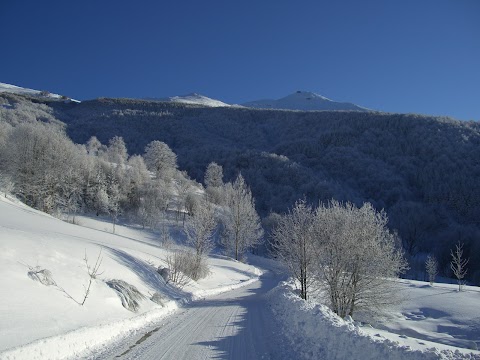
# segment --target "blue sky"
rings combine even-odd
[[[236,103],[263,98],[278,98],[299,90],[312,91],[338,101],[349,101],[369,108],[393,112],[410,112],[451,116],[465,120],[480,120],[480,0],[408,0],[262,1],[194,0],[190,1],[130,0],[41,1],[1,0],[0,21],[0,81],[34,89],[45,89],[83,100],[102,96],[113,97],[161,97],[197,92],[230,103]]]

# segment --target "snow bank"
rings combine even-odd
[[[136,332],[168,315],[178,309],[178,304],[174,301],[170,301],[162,308],[158,308],[142,314],[133,318],[118,321],[107,324],[82,328],[65,334],[39,340],[24,346],[18,347],[0,354],[0,359],[4,360],[17,359],[30,359],[28,360],[54,359],[94,358],[95,354],[105,349],[111,342],[118,341]]]
[[[365,360],[372,359],[389,359],[394,360],[407,359],[411,360],[424,359],[480,359],[480,353],[453,348],[441,350],[433,346],[422,350],[414,350],[411,346],[398,344],[400,342],[370,336],[351,321],[346,321],[340,318],[324,305],[306,302],[293,293],[293,284],[288,282],[282,282],[268,294],[272,310],[280,323],[283,331],[296,351],[299,359],[360,359]]]

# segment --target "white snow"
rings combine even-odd
[[[195,93],[185,95],[181,96],[176,96],[165,98],[158,99],[150,98],[147,100],[156,101],[163,101],[180,103],[198,105],[210,107],[230,107],[231,105],[215,99],[213,99],[203,95]]]
[[[254,267],[218,256],[209,259],[211,274],[205,279],[187,285],[181,291],[169,284],[165,284],[153,266],[165,265],[164,260],[169,251],[159,246],[158,234],[116,225],[117,235],[110,234],[112,224],[85,218],[79,219],[93,229],[67,223],[30,208],[16,201],[1,197],[0,202],[0,318],[0,359],[34,359],[80,357],[86,350],[93,352],[103,348],[107,342],[119,339],[172,312],[179,306],[195,298],[201,298],[249,284],[257,278],[260,272]],[[91,293],[83,307],[79,305],[53,286],[45,286],[27,277],[28,266],[37,266],[50,270],[57,284],[78,301],[83,299],[84,287],[89,280],[83,259],[86,253],[92,266],[101,248],[103,260],[100,269],[103,273],[93,283]],[[133,313],[122,307],[119,297],[104,282],[110,279],[121,279],[133,285],[146,296],[155,292],[161,293],[165,299],[164,307],[147,299],[142,302],[139,313]]]
[[[375,329],[370,326],[360,326],[351,320],[343,320],[324,305],[310,301],[306,302],[294,294],[294,283],[291,281],[282,283],[268,294],[273,311],[280,323],[283,331],[298,354],[298,358],[309,359],[400,359],[480,359],[480,352],[436,343],[431,341],[422,340]],[[441,302],[433,302],[430,307],[432,311],[436,307],[445,308]],[[461,307],[461,301],[454,302],[457,306]],[[478,330],[472,334],[478,337]],[[471,309],[464,309],[465,313]]]
[[[447,345],[473,349],[480,347],[480,288],[472,286],[464,286],[462,291],[458,293],[458,285],[451,284],[435,283],[431,286],[426,282],[410,280],[400,280],[400,289],[406,300],[393,308],[389,316],[382,319],[375,326],[392,333],[392,338],[398,338],[397,334],[417,338],[421,343],[425,340]]]
[[[277,100],[271,99],[258,100],[241,104],[246,107],[269,109],[303,110],[305,111],[316,110],[352,110],[367,111],[369,110],[351,103],[341,102],[336,102],[325,97],[312,92],[304,91],[299,91]]]
[[[0,83],[0,93],[4,92],[7,93],[11,93],[24,95],[37,96],[41,96],[41,91],[27,88],[25,88],[13,85],[4,83]],[[56,99],[60,99],[62,96],[58,94],[53,93],[49,93],[47,97]],[[72,99],[70,99],[70,101],[75,102],[80,102],[80,101]]]
[[[127,353],[124,357],[148,356],[162,349],[176,356],[186,347],[197,358],[203,356],[259,357],[274,354],[303,359],[480,359],[480,352],[473,350],[480,342],[479,288],[467,286],[459,293],[452,284],[436,284],[400,279],[401,290],[407,300],[391,310],[390,315],[372,326],[339,318],[325,306],[313,301],[305,302],[295,295],[293,282],[284,282],[269,292],[266,298],[262,294],[276,285],[282,276],[283,269],[274,261],[252,257],[249,261],[269,271],[264,274],[257,267],[241,263],[220,255],[212,255],[209,259],[211,274],[206,278],[188,285],[181,290],[165,283],[154,269],[163,264],[169,250],[161,246],[157,233],[130,226],[116,225],[116,235],[111,233],[111,224],[106,220],[81,216],[76,219],[82,226],[70,224],[30,208],[16,200],[0,197],[0,359],[53,359],[109,357],[122,353],[149,329],[157,329],[159,333]],[[101,249],[103,259],[100,269],[102,273],[93,283],[93,288],[84,306],[80,306],[54,286],[45,286],[27,277],[28,266],[49,269],[56,283],[76,300],[81,301],[88,278],[83,259],[86,253],[92,265]],[[104,282],[110,279],[121,279],[133,285],[145,296],[158,291],[165,299],[163,307],[147,299],[142,301],[140,311],[135,314],[122,307],[119,297]],[[283,344],[278,341],[284,337],[289,340]],[[236,288],[241,289],[217,295]]]

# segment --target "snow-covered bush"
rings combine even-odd
[[[171,281],[181,288],[186,285],[198,274],[206,276],[208,272],[207,264],[202,261],[198,263],[197,258],[193,252],[188,250],[186,251],[176,250],[166,257],[165,260],[170,271],[169,281]]]
[[[114,279],[105,282],[111,288],[115,290],[120,298],[123,306],[130,311],[134,312],[138,311],[140,306],[139,302],[146,297],[140,293],[136,287],[122,280]]]

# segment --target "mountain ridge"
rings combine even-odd
[[[328,98],[310,91],[300,91],[300,90],[279,99],[264,99],[247,102],[242,104],[242,106],[252,108],[274,109],[285,110],[301,110],[305,111],[326,110],[345,110],[368,111],[372,111],[372,110],[347,102],[340,102],[334,101]]]

